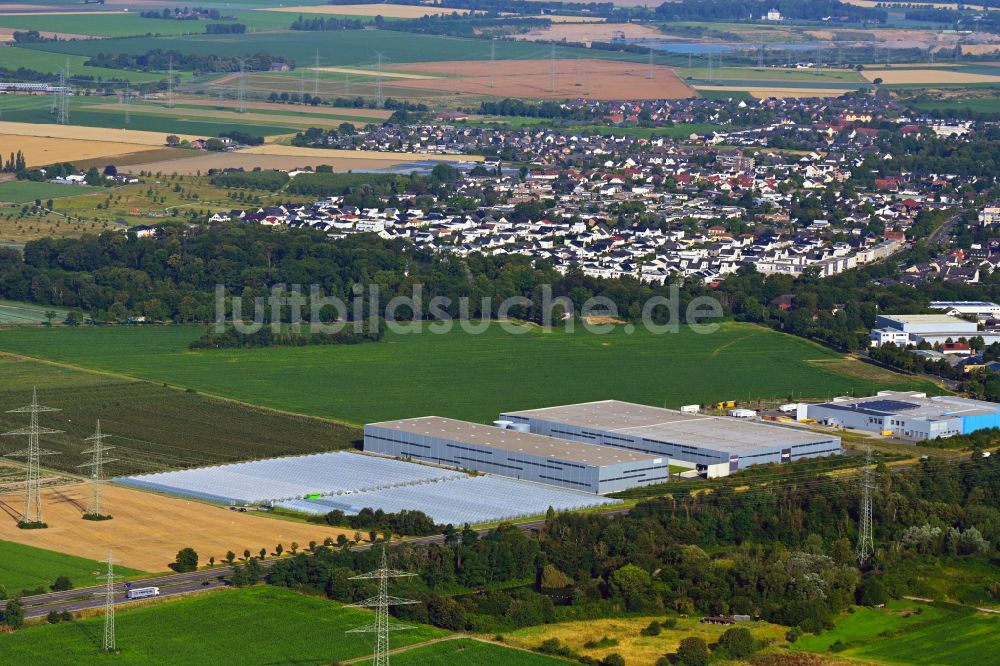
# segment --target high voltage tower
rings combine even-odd
[[[654,52],[652,47],[650,46],[648,56],[648,70],[646,78],[650,80],[654,78]]]
[[[106,573],[96,577],[106,581],[104,612],[104,634],[102,648],[103,652],[117,652],[116,641],[115,618],[115,605],[114,601],[115,587],[115,580],[122,576],[114,574],[114,562],[111,551],[109,550]]]
[[[551,44],[550,61],[550,88],[552,93],[555,93],[556,89],[556,51],[555,44]]]
[[[383,104],[382,89],[382,68],[384,56],[382,52],[376,52],[377,58],[376,87],[376,100],[375,98],[376,108],[382,108]]]
[[[97,517],[102,516],[101,509],[101,486],[103,482],[103,464],[116,460],[104,458],[104,453],[115,448],[102,445],[104,440],[112,435],[102,434],[99,419],[94,434],[84,440],[93,443],[90,449],[84,450],[81,454],[92,454],[92,461],[78,466],[84,468],[91,467],[92,495],[89,515]]]
[[[873,529],[873,503],[874,475],[872,467],[873,463],[873,455],[871,447],[867,448],[866,461],[862,485],[862,502],[859,519],[860,523],[856,554],[860,567],[864,567],[874,554]]]
[[[125,92],[123,97],[124,109],[124,122],[126,125],[130,124],[130,86],[128,81],[126,81],[126,85]]]
[[[318,96],[319,86],[319,78],[320,64],[319,51],[320,50],[316,49],[315,58],[314,78],[313,85],[313,94]]]
[[[389,620],[389,607],[419,603],[417,601],[390,596],[388,592],[388,582],[389,578],[407,577],[417,575],[412,573],[388,569],[385,547],[383,545],[380,569],[353,577],[349,580],[378,580],[378,595],[351,605],[350,607],[375,609],[376,623],[349,630],[345,633],[376,633],[376,641],[371,666],[389,666],[389,632],[413,629],[410,625],[392,624]]]
[[[168,72],[168,76],[167,107],[174,107],[173,96],[174,72],[173,73],[172,55],[169,59]]]
[[[59,90],[53,102],[53,111],[56,115],[57,124],[69,124],[70,109],[69,105],[70,89],[69,61],[67,58],[65,68],[60,68],[59,77]]]
[[[22,516],[21,522],[28,525],[44,523],[41,506],[39,462],[40,455],[57,455],[57,452],[42,450],[39,444],[39,436],[43,434],[56,434],[63,431],[40,427],[38,423],[38,414],[42,412],[50,412],[61,411],[58,409],[39,405],[37,401],[37,388],[33,388],[31,405],[7,411],[10,413],[30,413],[29,427],[2,433],[6,436],[28,436],[28,448],[8,455],[18,457],[25,457],[27,461],[24,510]]]
[[[491,40],[490,57],[490,73],[491,77],[490,82],[490,89],[495,88],[496,80],[496,72],[495,55],[496,39],[495,37]]]
[[[246,110],[245,98],[246,94],[245,81],[244,60],[239,59],[239,75],[238,82],[237,105],[237,112],[244,113]]]

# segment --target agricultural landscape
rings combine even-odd
[[[1000,4],[849,0],[613,0],[604,4],[558,0],[234,0],[33,0],[0,3],[0,662],[15,664],[331,664],[439,666],[958,666],[1000,661],[1000,382]]]

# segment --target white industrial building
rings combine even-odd
[[[980,320],[993,319],[1000,319],[1000,305],[992,302],[982,301],[931,301],[929,308],[936,310],[940,310],[944,314],[956,316],[960,315],[973,316]]]
[[[877,315],[876,320],[876,327],[870,331],[871,347],[878,347],[892,342],[898,346],[915,345],[925,342],[931,345],[942,344],[949,340],[954,342],[962,338],[967,340],[980,335],[986,344],[1000,342],[1000,333],[980,331],[977,323],[965,320],[949,314],[919,314],[917,315]]]

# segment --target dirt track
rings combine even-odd
[[[198,552],[203,563],[213,556],[220,562],[230,549],[241,557],[245,548],[257,554],[263,546],[271,553],[279,542],[288,551],[293,540],[305,548],[311,539],[321,543],[327,536],[335,538],[344,531],[328,527],[294,522],[248,513],[239,513],[216,506],[110,485],[103,489],[108,513],[115,515],[113,520],[101,522],[85,521],[81,517],[87,502],[88,485],[78,484],[43,491],[43,514],[50,527],[44,530],[20,530],[9,515],[10,509],[18,511],[24,501],[21,493],[0,496],[0,539],[26,544],[98,560],[106,558],[109,547],[124,566],[152,572],[165,571],[181,548],[191,546]]]

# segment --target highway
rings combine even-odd
[[[176,596],[226,587],[235,567],[224,565],[187,573],[170,574],[129,581],[131,588],[160,587],[160,598]],[[106,587],[102,584],[84,588],[23,597],[26,618],[45,617],[51,610],[75,612],[104,607]],[[127,600],[125,587],[119,582],[116,586],[115,604],[120,607],[147,599]],[[442,543],[445,535],[432,535],[404,540],[410,544]],[[521,530],[532,531],[541,529],[544,525],[543,520],[515,524]],[[258,562],[265,569],[272,567],[282,559],[275,558]],[[359,544],[352,549],[362,551],[371,548],[371,544]],[[612,515],[625,513],[630,509],[617,509],[606,513]],[[483,535],[495,528],[476,530]],[[6,601],[0,601],[0,610],[6,607]]]

